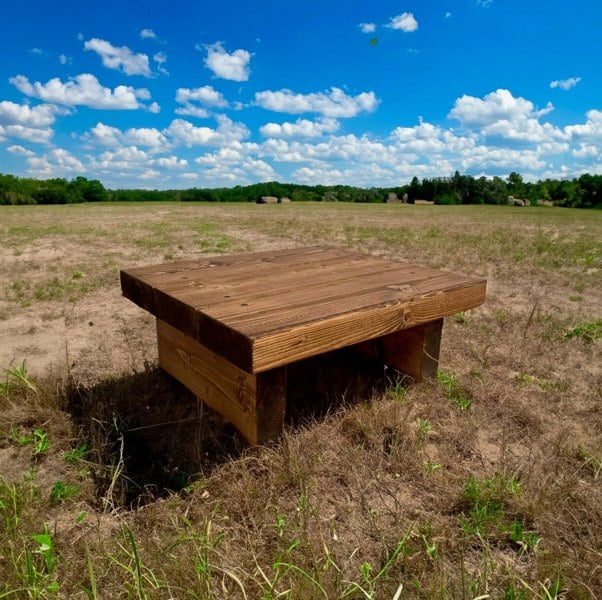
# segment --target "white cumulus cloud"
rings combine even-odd
[[[328,118],[321,118],[316,121],[312,121],[305,119],[298,119],[295,123],[285,122],[281,124],[275,123],[267,123],[260,128],[260,133],[265,137],[272,137],[276,138],[283,137],[287,138],[296,137],[308,138],[317,137],[327,133],[334,133],[339,129],[340,125],[336,119]]]
[[[55,106],[45,104],[32,107],[26,104],[19,104],[9,101],[0,101],[0,124],[6,125],[9,124],[18,124],[31,127],[45,127],[55,123],[55,116],[58,111]]]
[[[216,117],[218,123],[218,127],[214,129],[209,127],[197,127],[185,120],[181,119],[175,119],[163,133],[169,138],[188,147],[195,146],[214,146],[218,147],[225,146],[235,141],[239,141],[248,137],[250,133],[247,127],[241,123],[236,123],[224,115],[220,115]]]
[[[140,180],[147,180],[149,181],[157,178],[162,174],[158,171],[153,169],[148,169],[139,175]]]
[[[156,39],[157,37],[155,33],[152,29],[144,28],[146,29],[141,30],[140,35],[141,39]]]
[[[333,185],[345,183],[345,176],[340,170],[336,169],[320,168],[300,167],[293,172],[295,180],[302,184],[311,185]]]
[[[559,88],[565,91],[569,90],[577,85],[581,81],[581,77],[573,77],[562,80],[555,80],[549,83],[550,88]]]
[[[586,113],[587,119],[584,124],[578,124],[565,127],[565,131],[572,139],[582,141],[596,142],[602,146],[602,111],[593,109]]]
[[[320,114],[325,117],[342,118],[354,117],[361,112],[371,112],[376,109],[379,102],[374,92],[363,92],[355,96],[349,96],[339,88],[333,87],[327,92],[301,94],[295,93],[287,89],[276,91],[263,91],[255,94],[255,101],[258,106],[273,111],[294,114],[312,112]]]
[[[192,89],[186,88],[179,88],[176,92],[176,102],[183,103],[193,101],[198,101],[206,105],[218,107],[227,107],[228,103],[225,99],[222,93],[216,90],[210,85]]]
[[[27,96],[39,98],[44,101],[67,106],[85,106],[96,109],[106,109],[127,110],[143,108],[138,99],[148,99],[150,95],[147,89],[136,89],[130,86],[118,86],[112,90],[102,86],[93,74],[80,74],[64,83],[58,78],[54,78],[43,84],[39,82],[31,83],[28,78],[22,75],[17,75],[9,80],[16,88]]]
[[[278,162],[296,162],[314,165],[327,165],[331,161],[346,161],[356,165],[371,161],[393,164],[396,148],[392,145],[386,145],[381,142],[372,140],[365,136],[358,137],[351,134],[344,136],[331,136],[324,140],[317,143],[294,141],[271,138],[267,139],[261,146],[260,154],[269,157]]]
[[[153,55],[153,60],[157,63],[157,71],[165,75],[169,75],[169,73],[163,65],[167,62],[167,55],[163,52],[158,52]]]
[[[206,118],[211,115],[206,109],[195,104],[196,101],[210,107],[225,108],[229,105],[222,93],[216,90],[211,85],[207,85],[202,87],[190,89],[191,88],[179,88],[176,92],[176,101],[184,106],[176,108],[175,113],[179,115],[183,115],[194,116],[200,118]]]
[[[555,139],[564,138],[563,132],[549,123],[540,123],[536,118],[524,118],[520,117],[513,121],[507,120],[500,120],[484,128],[483,133],[488,136],[498,136],[510,140],[537,143],[544,143]]]
[[[43,178],[63,176],[75,173],[83,173],[86,169],[81,161],[67,150],[60,148],[54,148],[42,156],[32,156],[27,158],[27,162],[29,167],[29,173],[37,177]]]
[[[7,148],[7,151],[18,156],[31,157],[35,156],[34,152],[23,147],[19,145],[12,145]]]
[[[154,128],[129,128],[124,133],[124,140],[128,143],[149,147],[156,148],[163,146],[167,144],[167,140],[163,134],[158,130]]]
[[[53,131],[49,128],[43,129],[28,127],[19,124],[7,125],[5,126],[0,124],[0,140],[4,141],[7,138],[15,138],[34,143],[46,144],[49,143],[53,135]]]
[[[148,56],[141,53],[135,53],[126,46],[117,47],[105,40],[93,38],[84,43],[85,50],[90,50],[95,52],[101,57],[103,65],[108,68],[122,71],[128,75],[142,75],[146,77],[150,77],[151,73]]]
[[[393,140],[397,143],[400,150],[405,153],[440,152],[446,148],[446,144],[443,138],[443,133],[441,129],[431,124],[427,123],[421,121],[416,127],[398,127],[393,130],[392,135]]]
[[[602,154],[602,147],[596,146],[594,145],[581,143],[579,147],[572,150],[571,154],[577,158],[594,158]]]
[[[465,95],[455,101],[454,105],[448,116],[458,120],[466,127],[476,127],[489,125],[503,119],[511,120],[519,116],[526,116],[532,114],[534,110],[533,103],[521,97],[515,98],[508,89],[499,89],[481,98]]]
[[[187,102],[183,106],[179,107],[174,110],[175,114],[183,116],[192,116],[198,118],[208,118],[211,116],[208,110],[204,108],[195,105],[191,103]]]
[[[201,167],[203,180],[209,182],[214,186],[216,181],[219,185],[231,185],[237,182],[249,183],[253,181],[264,181],[277,179],[278,177],[272,166],[267,162],[255,156],[258,148],[257,144],[242,143],[235,141],[228,146],[211,153],[207,153],[194,160]]]
[[[360,23],[359,27],[363,33],[372,33],[376,31],[376,25],[373,23]]]
[[[245,159],[245,153],[244,155],[242,144],[233,144],[232,147],[221,148],[215,152],[205,154],[195,159],[195,163],[207,166],[212,166],[239,163]]]
[[[93,167],[108,171],[115,170],[123,170],[140,169],[144,168],[150,164],[150,160],[146,152],[139,149],[135,146],[125,146],[112,151],[106,151],[100,154],[98,158],[93,161]]]
[[[68,151],[60,148],[57,148],[50,151],[47,155],[59,166],[64,168],[69,171],[76,171],[80,172],[84,170],[84,166],[80,160]]]
[[[168,146],[167,138],[158,130],[154,128],[130,128],[124,131],[115,127],[109,126],[99,121],[90,131],[85,137],[99,144],[106,146],[132,145],[153,148],[158,148]]]
[[[395,30],[400,30],[407,33],[416,31],[418,28],[418,22],[414,16],[412,12],[404,12],[399,15],[390,18],[390,23],[386,26]]]
[[[163,168],[172,169],[179,169],[188,167],[188,161],[185,159],[180,159],[175,156],[171,156],[167,157],[162,157],[154,159],[151,161],[153,165],[159,166]]]
[[[204,63],[214,74],[216,77],[234,81],[247,81],[249,78],[250,70],[249,65],[252,55],[247,51],[239,48],[230,54],[225,50],[220,42],[217,43],[206,46],[207,54]]]
[[[568,139],[567,133],[549,123],[541,123],[539,119],[555,109],[550,102],[545,108],[538,110],[532,102],[521,97],[515,97],[509,90],[499,89],[481,98],[465,95],[455,101],[454,105],[448,116],[460,121],[461,125],[465,128],[477,131],[485,136],[523,143],[550,143],[555,141]]]
[[[111,173],[135,171],[139,179],[151,179],[161,175],[155,168],[160,168],[170,170],[178,170],[188,167],[188,161],[174,156],[169,156],[155,157],[133,145],[120,147],[114,150],[108,150],[100,154],[99,158],[93,160],[91,164],[92,168]]]

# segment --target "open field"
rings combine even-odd
[[[0,207],[0,559],[0,597],[161,598],[602,598],[602,211],[545,208],[294,203],[288,205],[214,204],[151,204]],[[284,439],[266,447],[246,449],[231,428],[157,369],[153,318],[120,295],[118,271],[122,268],[196,256],[317,244],[331,244],[489,279],[486,305],[445,320],[439,380],[406,389],[388,372],[374,381],[333,357],[333,380],[314,381],[310,423],[294,410]],[[327,390],[333,407],[325,411]],[[299,387],[308,375],[300,369]]]

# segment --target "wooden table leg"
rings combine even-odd
[[[214,409],[237,428],[250,444],[254,445],[279,436],[282,432],[286,402],[286,367],[281,367],[258,374],[247,373],[216,354],[198,342],[162,321],[157,319],[157,329],[159,353],[159,365],[166,371],[182,383],[203,401]]]
[[[384,362],[398,370],[409,375],[417,382],[425,378],[436,378],[437,374],[443,319],[439,319],[428,323],[399,331],[382,337],[378,340]]]

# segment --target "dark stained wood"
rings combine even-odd
[[[286,405],[287,367],[281,367],[273,370],[255,374],[256,386],[255,385],[257,423],[254,438],[248,438],[251,444],[258,444],[280,436],[283,429]]]
[[[294,361],[426,323],[475,307],[484,302],[486,281],[336,248],[310,247],[212,258],[130,269],[120,272],[123,294],[162,320],[247,372],[260,373]]]
[[[436,378],[438,367],[443,319],[439,319],[434,321],[392,333],[382,337],[378,341],[381,347],[383,361],[396,369],[411,376],[416,383],[425,378]]]

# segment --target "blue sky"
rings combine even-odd
[[[584,172],[602,174],[602,2],[595,0],[437,0],[408,1],[270,0],[210,2],[204,0],[86,1],[24,1],[4,3],[0,19],[0,172],[39,178],[84,176],[99,179],[108,187],[178,188],[231,186],[273,180],[311,184],[349,184],[365,187],[402,185],[417,177],[450,176],[453,172],[504,177],[516,170],[528,180],[577,177]]]

